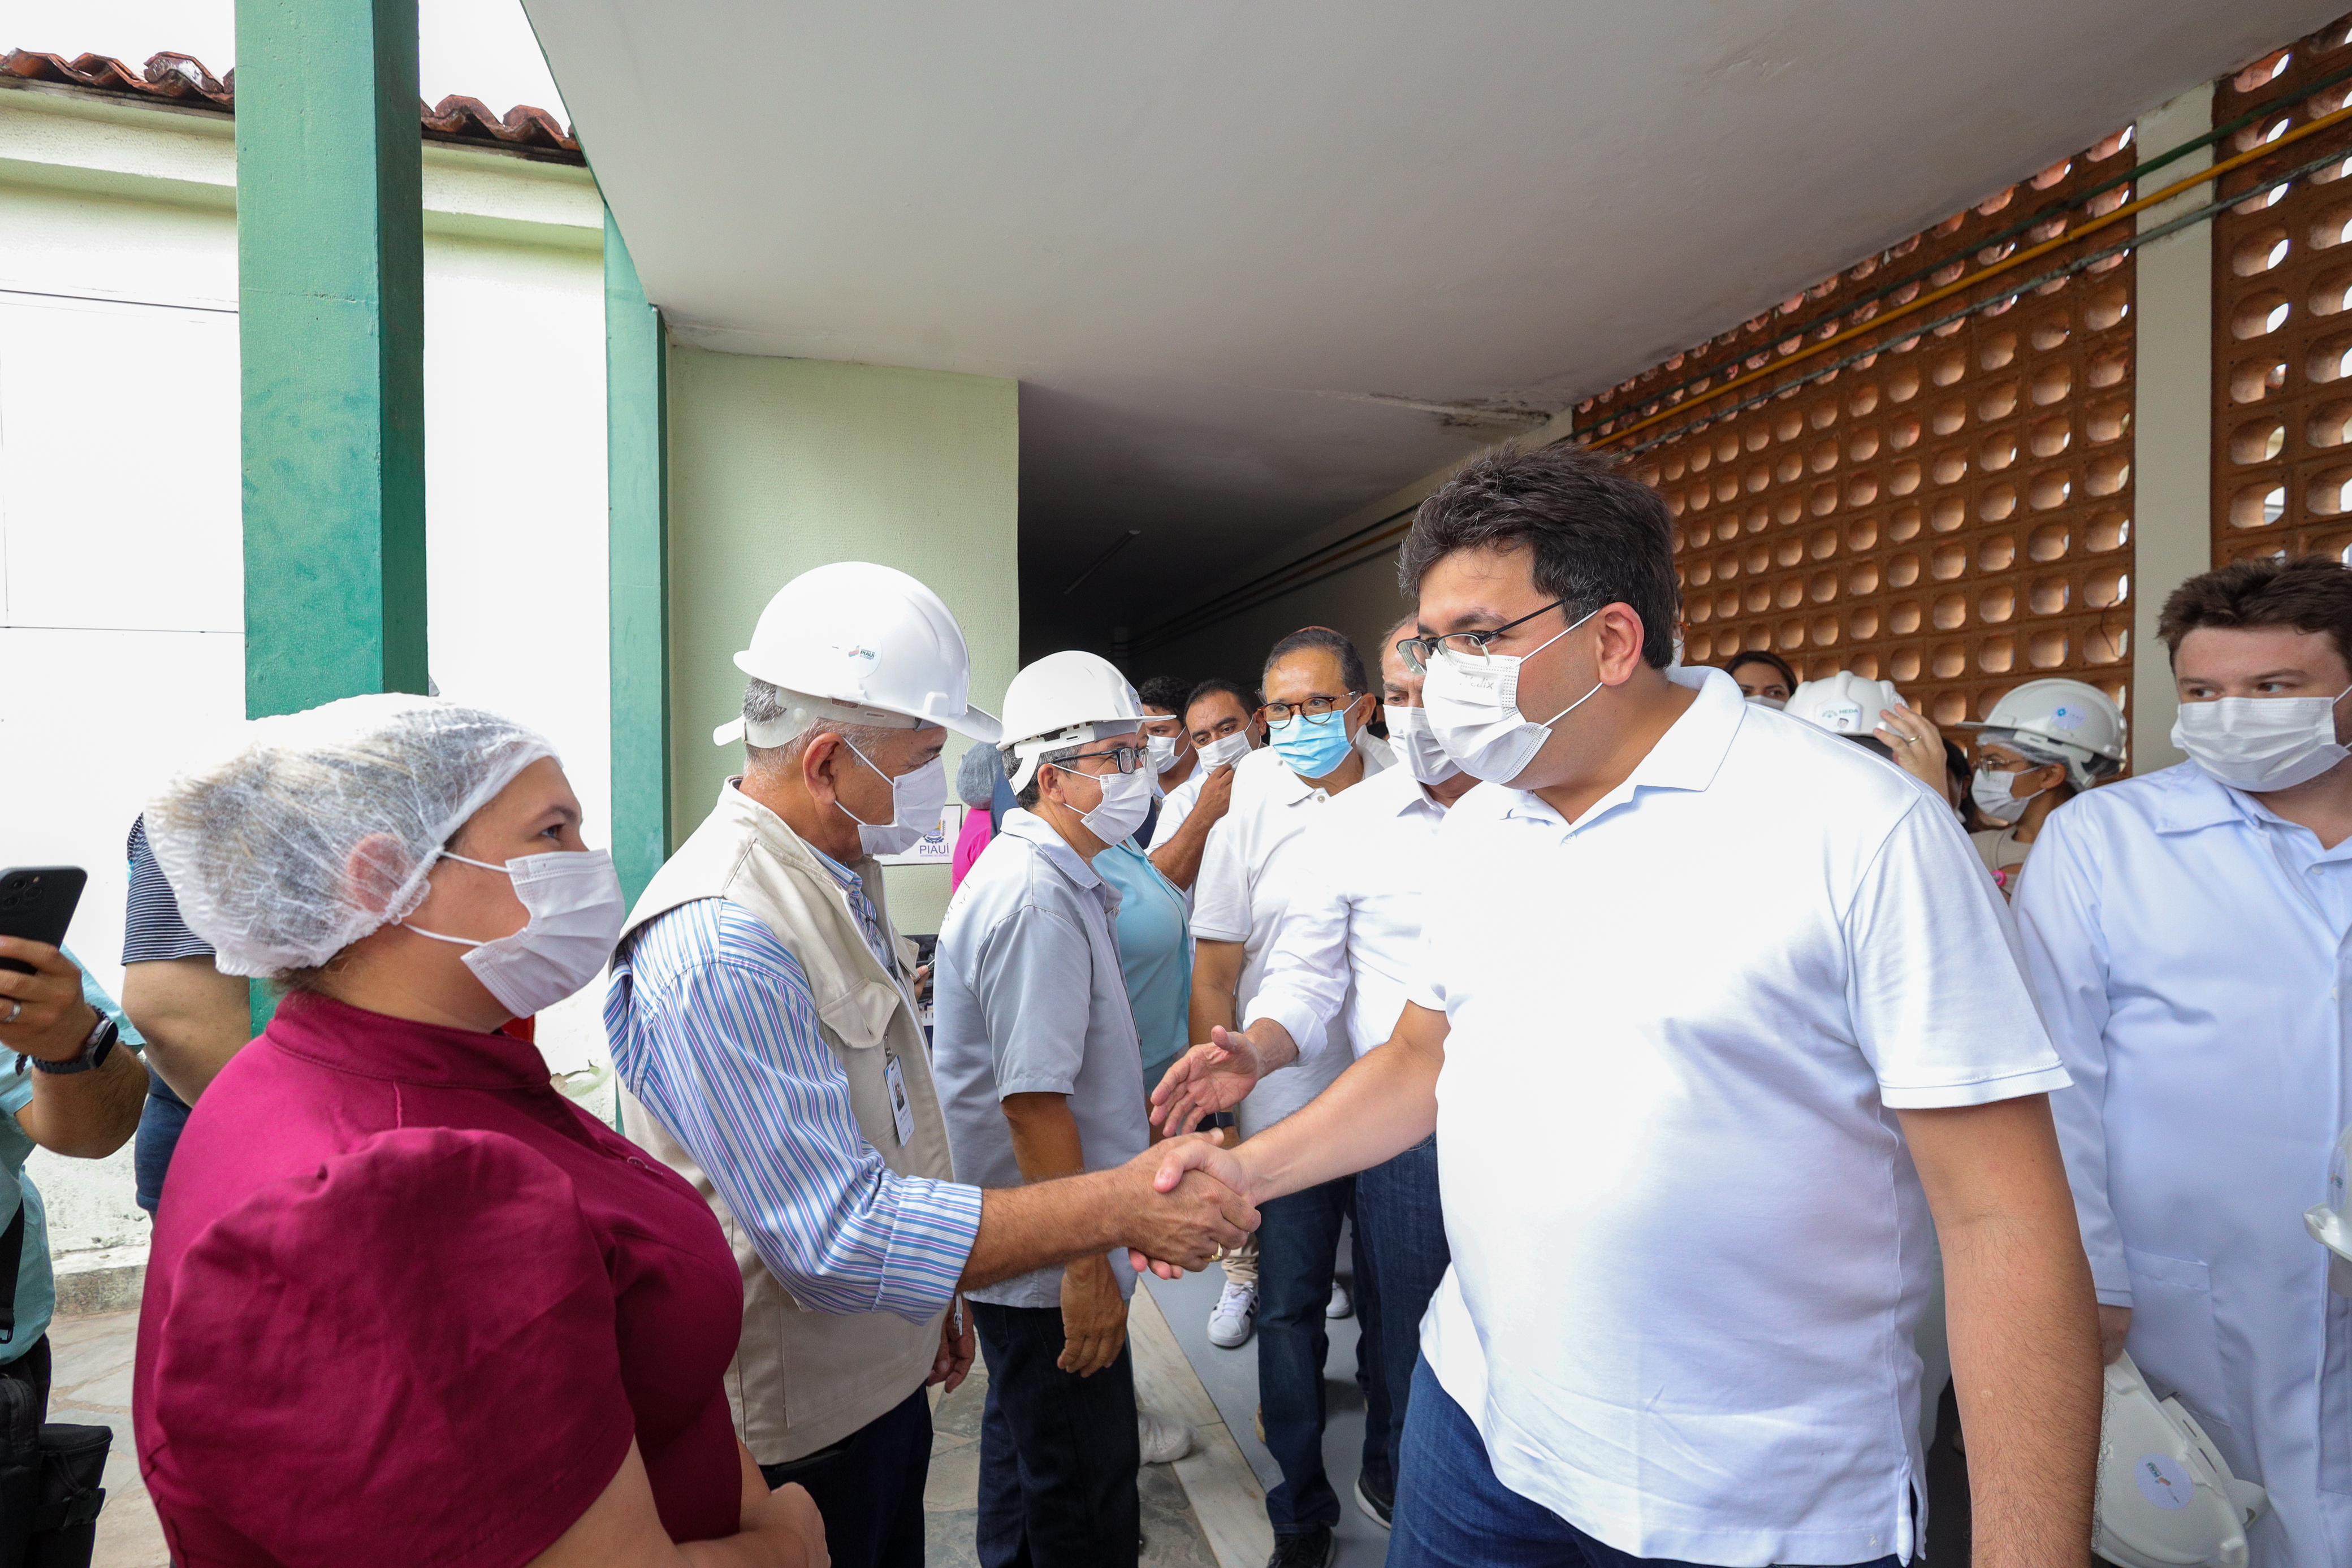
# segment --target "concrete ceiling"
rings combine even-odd
[[[1024,637],[1033,652],[1163,619],[1249,563],[1479,445],[1501,438],[2092,141],[2195,82],[2326,22],[2344,0],[1534,0],[1530,3],[1192,0],[1176,5],[821,4],[785,0],[524,0],[647,290],[684,340],[717,349],[976,372],[1021,380]],[[1075,595],[1061,589],[1128,528],[1145,533]]]

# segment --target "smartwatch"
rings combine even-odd
[[[52,1075],[67,1075],[87,1072],[100,1068],[121,1037],[115,1021],[102,1010],[94,1009],[98,1013],[98,1022],[82,1042],[79,1051],[73,1057],[54,1062],[37,1058],[20,1058],[20,1061],[28,1061],[35,1071]]]

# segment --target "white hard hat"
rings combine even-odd
[[[799,575],[775,592],[760,617],[748,647],[733,658],[738,667],[752,677],[814,702],[809,716],[885,725],[912,717],[992,745],[1001,734],[996,719],[969,704],[970,657],[961,629],[937,593],[905,572],[874,563],[845,561],[820,566]],[[720,745],[744,737],[740,719],[713,732]]]
[[[2331,1165],[2329,1183],[2330,1202],[2314,1207],[2305,1213],[2306,1231],[2331,1253],[2329,1274],[2331,1290],[2336,1295],[2352,1297],[2352,1200],[2347,1200],[2347,1172],[2352,1170],[2352,1127],[2348,1127],[2339,1140]]]
[[[2093,1544],[2095,1555],[2126,1568],[2243,1568],[2250,1559],[2246,1530],[2267,1508],[2267,1494],[2261,1486],[2235,1479],[2204,1432],[2176,1398],[2158,1402],[2127,1354],[2106,1366]]]
[[[1874,680],[1852,672],[1841,672],[1823,678],[1802,683],[1790,696],[1784,712],[1834,733],[1846,736],[1870,736],[1881,726],[1881,712],[1904,702],[1902,695],[1891,682]]]
[[[1113,664],[1095,653],[1073,650],[1050,654],[1019,671],[1005,692],[1003,741],[1017,760],[1008,780],[1016,791],[1027,788],[1044,755],[1114,733],[1132,733],[1146,717],[1134,688]]]
[[[2125,757],[2125,730],[2122,712],[2105,694],[2083,682],[2061,678],[2045,678],[2024,683],[2001,696],[1983,721],[1960,724],[1955,727],[1980,731],[1983,737],[2005,744],[2016,744],[2031,757],[2040,751],[2068,765],[2070,780],[2080,789],[2119,771]]]

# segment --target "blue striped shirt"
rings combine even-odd
[[[615,956],[604,1015],[615,1068],[631,1091],[696,1159],[773,1273],[803,1305],[839,1315],[885,1310],[919,1322],[947,1307],[977,1234],[982,1201],[978,1187],[893,1173],[857,1127],[845,1076],[824,1039],[803,967],[761,920],[739,904],[711,897],[682,904],[642,926]]]

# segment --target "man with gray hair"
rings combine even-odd
[[[947,789],[941,752],[950,728],[992,744],[1000,726],[969,703],[969,660],[961,631],[936,594],[906,574],[867,563],[836,563],[806,572],[778,591],[736,663],[749,677],[742,718],[713,737],[745,743],[747,768],[639,898],[615,953],[605,1017],[630,1135],[698,1186],[727,1233],[744,1281],[744,1326],[727,1385],[737,1425],[770,1485],[804,1485],[824,1516],[833,1561],[842,1568],[921,1563],[924,1490],[931,1438],[927,1385],[961,1382],[974,1352],[959,1292],[1153,1236],[1196,1268],[1255,1226],[1255,1211],[1213,1182],[1159,1196],[1147,1168],[1129,1166],[992,1192],[959,1183],[915,1009],[911,949],[890,925],[877,855],[902,851],[938,825]]]

